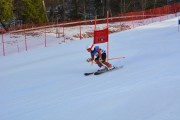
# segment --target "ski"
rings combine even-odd
[[[122,66],[115,66],[113,69],[109,70],[108,69],[103,71],[98,71],[94,72],[84,73],[85,76],[94,75],[99,75],[103,73],[109,72],[115,70],[122,68],[124,67]]]
[[[88,73],[84,73],[85,76],[92,75],[96,72],[90,72]]]
[[[119,67],[115,66],[113,69],[109,70],[108,69],[104,71],[100,72],[102,71],[98,71],[94,73],[94,75],[98,75],[108,72],[122,68],[124,67],[122,66],[117,66]]]
[[[98,71],[94,72],[84,73],[85,76],[91,75],[95,74],[99,72],[107,71],[107,68],[102,71]]]

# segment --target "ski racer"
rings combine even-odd
[[[90,45],[87,46],[87,51],[90,52],[91,56],[91,58],[89,58],[88,57],[87,62],[93,62],[95,59],[96,64],[99,66],[99,70],[98,71],[104,70],[104,69],[108,68],[108,70],[110,70],[114,68],[114,66],[113,66],[108,62],[106,60],[106,51],[102,49],[98,46]],[[93,57],[96,56],[96,58]]]

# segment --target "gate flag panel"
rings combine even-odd
[[[96,44],[108,42],[108,28],[105,29],[96,31],[94,31],[94,44]]]

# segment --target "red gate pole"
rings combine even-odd
[[[94,25],[94,31],[96,31],[96,22],[97,16],[95,16]]]
[[[108,29],[109,17],[109,11],[107,9],[107,27]]]
[[[109,11],[107,9],[107,32],[108,36],[107,49],[107,62],[109,58],[109,31],[108,27],[109,19]]]
[[[123,56],[121,57],[110,58],[107,60],[113,60],[126,58],[126,57]]]

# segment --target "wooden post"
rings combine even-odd
[[[5,56],[5,50],[4,43],[4,39],[3,35],[4,33],[2,28],[2,42],[3,52],[3,56]]]
[[[64,27],[64,21],[63,24],[63,32],[64,42],[65,44],[65,38]]]
[[[81,20],[80,23],[80,41],[82,39],[81,34]]]
[[[27,52],[27,39],[26,41],[27,37],[26,39],[26,33],[24,29],[25,42],[25,48]]]
[[[44,35],[45,33],[45,47],[47,47],[46,35],[46,27],[44,31],[45,31]]]

